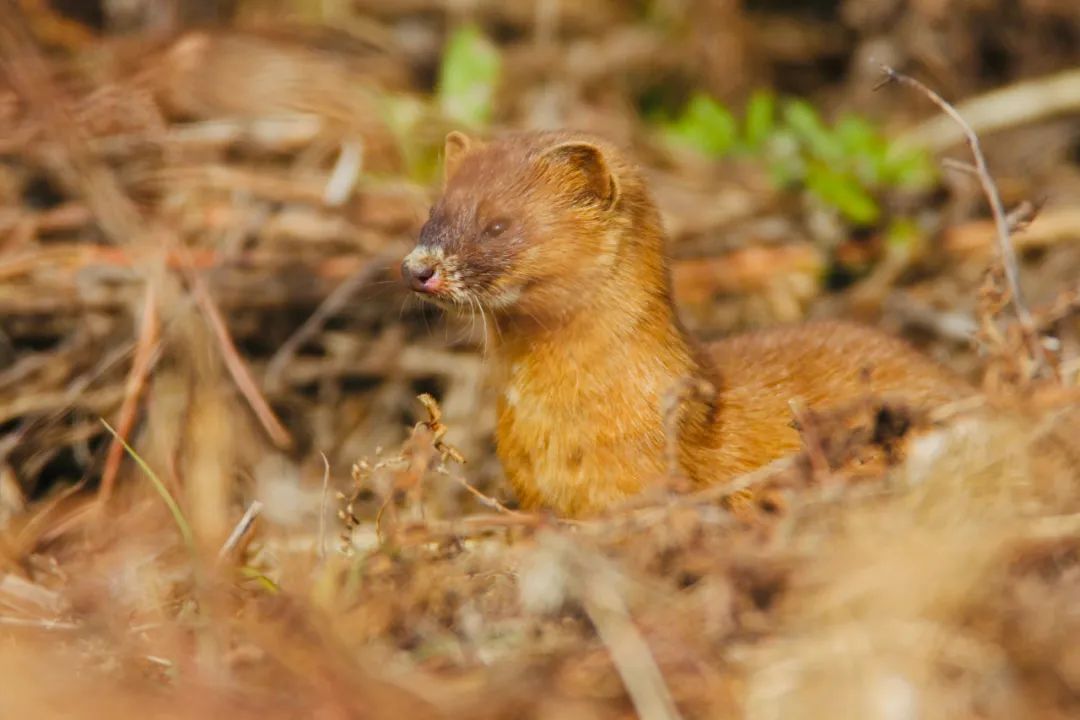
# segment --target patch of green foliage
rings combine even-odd
[[[501,71],[501,58],[497,48],[476,25],[462,25],[451,34],[446,46],[439,72],[437,95],[439,107],[444,117],[472,128],[481,128],[489,123],[493,115],[495,94]]]
[[[879,196],[894,190],[916,191],[931,188],[936,180],[935,168],[929,156],[920,150],[898,148],[866,119],[848,113],[832,124],[827,124],[811,104],[801,99],[780,99],[769,91],[760,91],[751,96],[742,118],[705,93],[695,94],[677,117],[661,121],[662,132],[670,141],[715,158],[738,156],[756,158],[767,166],[770,176],[778,187],[803,186],[826,207],[833,208],[853,225],[872,226],[880,221],[883,213]]]
[[[421,130],[422,125],[430,120],[432,114],[427,99],[414,95],[387,93],[380,97],[379,109],[383,120],[395,138],[405,164],[408,176],[414,180],[424,183],[430,182],[435,176],[439,159],[439,147],[431,142],[419,140],[424,136]]]
[[[440,126],[446,123],[473,131],[481,131],[489,125],[494,114],[496,93],[502,70],[502,60],[496,45],[473,23],[454,29],[447,39],[439,69],[435,95],[430,97],[414,94],[385,93],[380,96],[379,107],[382,118],[397,140],[411,178],[423,183],[433,181],[441,164],[442,136],[429,133],[424,126],[433,122]]]

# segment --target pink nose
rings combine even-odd
[[[407,258],[403,261],[401,269],[402,277],[413,291],[429,294],[436,291],[440,284],[440,278],[436,269],[433,265],[426,263],[418,263]]]

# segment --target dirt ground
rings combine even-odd
[[[1080,5],[1073,0],[588,0],[124,0],[0,0],[0,663],[4,717],[629,718],[1070,718],[1080,713],[1080,61]],[[685,324],[702,338],[815,317],[855,318],[903,336],[983,389],[978,399],[925,414],[867,404],[803,418],[804,450],[727,488],[656,493],[598,519],[579,522],[519,511],[493,454],[494,398],[486,383],[482,328],[409,298],[397,274],[440,187],[439,155],[446,132],[559,127],[598,131],[625,146],[646,171],[669,234],[676,297]],[[884,80],[883,64],[924,83],[954,105],[978,137],[1007,216],[1001,234],[961,127],[915,87]],[[1022,298],[1010,292],[1004,242],[1015,250]],[[858,413],[869,414],[869,432],[851,430]]]

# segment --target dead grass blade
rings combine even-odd
[[[157,353],[159,333],[158,312],[156,306],[156,294],[152,284],[147,283],[144,297],[142,319],[131,367],[125,388],[125,395],[118,414],[116,434],[110,444],[103,469],[98,494],[98,501],[103,506],[107,504],[111,496],[125,447],[120,443],[130,436],[135,424],[140,399]]]
[[[203,279],[195,273],[190,273],[189,277],[193,294],[200,309],[206,318],[217,341],[220,354],[229,372],[241,393],[252,409],[260,423],[276,446],[282,449],[289,449],[293,443],[291,435],[278,418],[258,386],[246,363],[238,352],[224,319],[213,300]]]
[[[171,494],[166,486],[152,469],[128,444],[106,420],[102,419],[102,423],[109,433],[118,441],[137,464],[151,482],[154,488],[168,509],[192,557],[196,556],[196,548],[194,534],[183,512]]]

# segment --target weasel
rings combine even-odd
[[[715,390],[686,400],[677,424],[677,463],[682,473],[699,485],[726,481],[800,448],[800,438],[792,422],[792,400],[814,409],[853,401],[870,393],[918,405],[943,402],[966,394],[965,383],[900,340],[867,327],[840,322],[817,322],[739,335],[705,346],[696,342],[683,327],[673,304],[664,229],[642,174],[618,148],[594,135],[564,131],[513,133],[485,143],[454,131],[445,138],[444,190],[420,233],[418,244],[402,263],[402,277],[413,291],[444,306],[480,312],[487,324],[494,378],[499,391],[496,445],[505,472],[523,508],[548,508],[569,518],[597,514],[636,494],[669,471],[663,401],[687,379]]]

